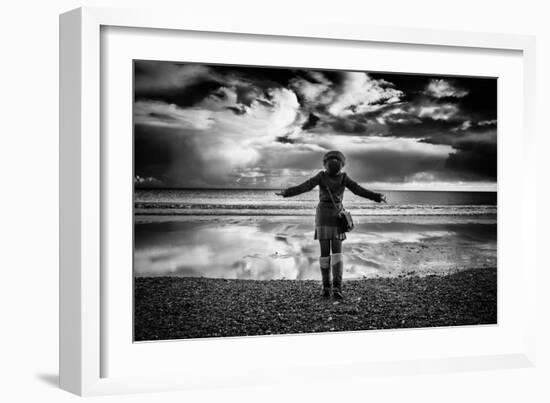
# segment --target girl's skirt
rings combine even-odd
[[[315,220],[315,226],[314,239],[323,240],[330,240],[335,239],[342,240],[346,240],[346,235],[341,228],[338,221],[338,211],[331,202],[319,202],[317,206]],[[341,203],[337,203],[338,208],[341,208]]]

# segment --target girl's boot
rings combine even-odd
[[[321,295],[326,298],[330,297],[331,285],[330,273],[331,267],[330,261],[332,260],[330,256],[325,257],[321,256],[319,259],[321,272],[322,276],[322,285],[323,287]]]
[[[336,253],[332,255],[331,262],[332,272],[333,282],[332,280],[333,290],[333,295],[335,299],[343,299],[342,288],[343,266],[343,253]]]

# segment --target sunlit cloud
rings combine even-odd
[[[452,85],[449,81],[442,79],[432,79],[426,88],[425,93],[430,96],[437,98],[452,97],[461,98],[467,95],[468,91],[456,87]]]
[[[339,149],[348,157],[347,172],[360,182],[395,184],[448,183],[495,183],[497,169],[490,168],[496,155],[496,118],[492,113],[473,112],[466,108],[472,89],[458,79],[407,77],[408,86],[401,87],[393,82],[393,75],[370,74],[359,72],[341,72],[227,67],[153,62],[136,62],[136,98],[134,106],[136,173],[141,178],[155,178],[168,186],[197,187],[278,187],[310,177],[322,168],[322,155],[329,150]],[[137,181],[137,185],[148,186],[147,181]]]

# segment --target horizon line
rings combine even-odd
[[[285,189],[280,187],[276,188],[267,187],[265,188],[259,187],[240,188],[230,187],[178,187],[156,186],[138,186],[134,185],[134,190],[236,190],[234,191],[243,190],[271,190],[275,191]],[[493,190],[481,189],[428,189],[424,188],[412,189],[393,189],[377,187],[368,187],[369,190],[388,191],[408,191],[431,192],[485,192],[496,193],[497,189]]]

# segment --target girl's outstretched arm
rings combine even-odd
[[[319,179],[321,172],[307,180],[301,184],[296,186],[287,188],[280,192],[275,194],[280,195],[284,197],[292,197],[311,190],[319,184]]]
[[[364,188],[346,175],[345,178],[345,186],[349,189],[355,194],[362,197],[375,201],[379,203],[383,201],[385,202],[385,197],[380,193],[374,192]]]

